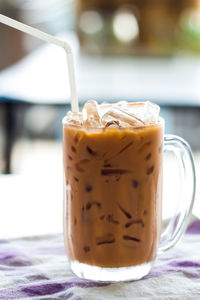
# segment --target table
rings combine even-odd
[[[139,281],[132,281],[124,283],[100,283],[77,278],[70,270],[69,265],[64,248],[63,239],[60,234],[7,240],[7,239],[0,240],[0,299],[69,299],[73,300],[132,299],[163,299],[167,300],[171,299],[175,300],[180,299],[200,299],[200,221],[198,220],[191,224],[181,242],[173,249],[157,257],[154,265],[149,275]]]

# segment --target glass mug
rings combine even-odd
[[[83,127],[68,124],[67,119],[63,118],[63,125],[64,189],[64,238],[71,269],[79,277],[97,281],[118,281],[137,280],[148,274],[155,260],[157,253],[161,253],[173,247],[182,235],[186,227],[188,218],[193,206],[195,191],[195,169],[192,154],[189,146],[182,138],[171,135],[164,135],[164,121],[161,117],[158,123],[137,128],[101,128],[94,130],[87,130]],[[181,186],[181,208],[170,221],[166,229],[161,234],[162,220],[162,183],[163,155],[165,151],[173,152],[179,163]]]

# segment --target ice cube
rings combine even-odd
[[[103,103],[99,105],[99,110],[101,118],[108,110],[110,110],[113,106],[113,104]]]
[[[154,123],[158,122],[160,110],[160,107],[159,106],[155,104],[150,102],[151,101],[146,101],[144,105],[145,107],[145,122]]]
[[[130,114],[116,107],[113,107],[113,108],[106,112],[102,117],[102,122],[106,127],[106,124],[112,121],[115,122],[113,121],[119,122],[119,126],[123,127],[138,126],[143,126],[144,124],[141,120]]]
[[[140,102],[135,102],[137,103],[131,103],[127,106],[125,106],[123,107],[123,111],[124,111],[143,120],[145,112],[145,107],[144,103]]]
[[[129,105],[128,110],[125,106],[124,110],[137,118],[138,118],[147,125],[152,123],[156,123],[158,121],[159,117],[159,113],[160,109],[159,106],[148,101],[147,101],[143,103],[137,102],[139,103],[134,103]]]
[[[96,101],[90,100],[89,102],[88,100],[84,106],[83,110],[83,114],[84,124],[87,126],[95,126],[100,127],[101,125],[101,120],[99,110],[98,103]]]
[[[83,124],[83,117],[82,113],[79,112],[77,113],[69,111],[67,114],[66,119],[67,117],[67,121],[71,124],[75,125],[79,125],[79,126]]]

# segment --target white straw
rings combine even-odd
[[[68,71],[69,75],[69,79],[71,96],[71,103],[72,111],[74,112],[78,112],[79,110],[78,103],[78,99],[76,89],[76,85],[74,68],[73,55],[70,45],[66,42],[61,40],[59,40],[52,36],[46,33],[27,25],[13,19],[0,14],[0,22],[14,28],[31,35],[44,41],[55,44],[56,45],[62,47],[65,51],[67,55]]]

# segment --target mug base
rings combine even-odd
[[[82,278],[95,281],[108,282],[120,282],[134,280],[138,280],[142,278],[149,273],[152,267],[153,263],[154,262],[151,262],[135,266],[128,267],[110,268],[103,268],[96,266],[85,264],[78,261],[71,261],[70,265],[72,270],[74,274],[81,278]]]

